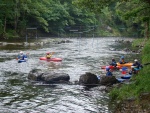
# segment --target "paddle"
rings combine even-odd
[[[52,56],[55,52],[52,52],[51,55]]]

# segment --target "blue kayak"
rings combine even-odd
[[[115,78],[120,82],[124,82],[126,79],[119,78]]]
[[[121,76],[122,79],[130,79],[132,75],[128,74],[128,75]]]
[[[18,60],[18,63],[26,62],[28,60]]]

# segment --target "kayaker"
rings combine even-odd
[[[131,66],[131,70],[129,70],[129,73],[130,75],[135,74],[137,73],[135,69],[133,69],[135,68]]]
[[[124,59],[124,56],[121,56],[119,63],[121,64],[125,64],[126,63]]]
[[[47,52],[46,54],[46,58],[49,59],[51,58],[52,54],[49,53],[51,52]]]
[[[19,61],[20,60],[24,60],[25,56],[26,57],[22,51],[21,50],[18,56]]]
[[[135,59],[133,65],[131,66],[135,68],[134,69],[137,71],[141,69],[142,68],[144,67],[139,63],[137,59]]]
[[[117,64],[114,58],[112,58],[112,63],[111,61],[110,65],[116,67],[117,65]]]
[[[106,76],[112,76],[113,75],[110,68],[106,68],[107,74],[106,72]]]

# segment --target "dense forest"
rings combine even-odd
[[[82,36],[93,36],[94,33],[96,37],[97,36],[121,36],[140,37],[144,37],[142,36],[149,37],[149,22],[150,18],[149,11],[150,9],[148,0],[120,0],[116,1],[112,0],[72,0],[1,0],[0,3],[0,38],[6,38],[25,37],[26,33],[30,32],[35,34],[35,28],[38,32],[39,36],[50,36],[48,37],[55,36],[77,36],[82,34]]]

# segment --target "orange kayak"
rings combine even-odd
[[[134,64],[130,62],[129,63],[121,64],[120,64],[118,61],[117,66],[125,67],[129,67],[132,68],[130,67]]]

